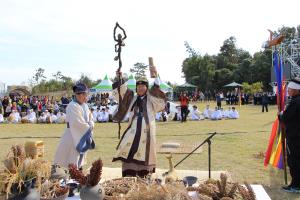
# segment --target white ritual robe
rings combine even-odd
[[[80,159],[80,153],[76,149],[76,148],[80,141],[83,136],[89,131],[93,129],[94,125],[93,118],[91,113],[86,104],[81,105],[73,101],[68,104],[66,111],[66,121],[69,128],[66,128],[64,133],[57,148],[54,160],[54,163],[67,168],[69,164],[74,164],[78,166],[78,167],[84,165],[86,162],[86,151],[81,162],[82,163],[78,163]]]

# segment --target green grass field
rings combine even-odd
[[[288,194],[281,191],[280,188],[283,183],[283,173],[276,169],[270,167],[266,168],[263,165],[263,157],[256,156],[261,152],[265,152],[267,146],[271,128],[276,115],[277,110],[277,106],[271,106],[268,113],[261,113],[261,107],[251,105],[247,106],[237,107],[240,114],[240,119],[236,120],[231,120],[211,121],[207,120],[198,122],[189,121],[185,123],[175,122],[157,123],[157,142],[171,141],[175,141],[183,143],[192,144],[202,141],[208,136],[208,133],[215,132],[220,133],[212,139],[212,170],[225,170],[229,172],[232,180],[242,183],[244,181],[254,184],[263,184],[266,190],[272,199],[300,199],[300,195]],[[0,157],[4,159],[11,145],[23,143],[29,140],[43,140],[45,143],[45,156],[49,161],[53,160],[56,147],[65,128],[65,125],[49,124],[20,124],[16,125],[10,124],[0,125],[0,147],[1,145]],[[112,163],[111,160],[115,152],[115,148],[118,142],[117,134],[118,126],[115,122],[105,124],[96,124],[94,131],[94,135],[96,144],[96,150],[88,152],[88,162],[90,163],[96,158],[101,157],[106,167],[120,167],[120,163]],[[178,169],[207,170],[208,162],[207,145],[205,145],[201,154],[195,154],[178,166]],[[168,163],[163,154],[158,154],[157,168],[168,168]],[[175,163],[181,159],[184,155],[174,154],[174,161]],[[205,104],[199,104],[200,111],[204,109]],[[127,123],[122,123],[122,131],[126,128]]]

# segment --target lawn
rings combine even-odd
[[[265,152],[267,146],[271,128],[277,112],[277,106],[270,106],[268,113],[261,113],[261,107],[250,105],[248,106],[237,107],[240,114],[240,119],[236,120],[231,120],[211,121],[207,120],[198,122],[189,121],[185,123],[175,122],[171,121],[166,123],[157,123],[157,142],[171,141],[175,141],[188,144],[193,144],[203,140],[212,132],[219,133],[212,139],[212,170],[225,170],[229,172],[232,180],[242,183],[244,181],[254,184],[263,184],[272,199],[300,199],[300,195],[286,194],[279,189],[283,183],[283,173],[270,167],[266,168],[263,165],[263,158],[258,156],[261,152]],[[0,125],[0,147],[1,145],[0,157],[4,157],[7,153],[11,145],[22,143],[29,140],[43,140],[45,143],[45,158],[52,161],[59,140],[65,128],[65,125],[49,124],[37,124],[33,125],[29,124],[20,124],[16,125],[10,124]],[[106,167],[120,167],[120,163],[112,163],[111,160],[115,152],[115,148],[118,142],[117,133],[118,125],[114,123],[108,123],[106,124],[96,124],[94,131],[96,145],[96,149],[88,153],[88,160],[90,164],[96,158],[101,157]],[[207,170],[208,162],[207,149],[207,145],[204,145],[202,154],[197,154],[184,161],[177,169]],[[168,168],[168,162],[163,154],[158,154],[157,168]],[[177,155],[173,155],[175,163],[181,159],[184,155]],[[200,110],[204,110],[205,104],[198,104]],[[127,123],[122,123],[122,131],[126,128]],[[214,106],[214,102],[210,105]]]

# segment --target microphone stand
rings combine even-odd
[[[209,178],[211,178],[211,138],[212,138],[217,134],[215,131],[214,133],[210,133],[211,135],[207,138],[191,152],[187,155],[174,166],[174,168],[175,168],[185,160],[189,157],[202,146],[206,143],[208,144],[208,164]],[[162,175],[164,176],[168,174],[168,172],[166,172]]]

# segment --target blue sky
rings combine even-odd
[[[253,53],[260,50],[262,42],[268,39],[267,29],[276,29],[282,26],[295,26],[300,24],[299,1],[288,0],[284,1],[234,0],[223,1],[213,0],[208,1],[192,0],[181,1],[157,0],[148,1],[136,0],[127,1],[121,0],[110,1],[90,0],[0,0],[0,81],[9,85],[14,84],[27,83],[38,67],[44,68],[49,79],[53,73],[59,71],[75,79],[79,78],[81,73],[87,74],[93,79],[103,78],[106,74],[113,76],[118,64],[113,61],[114,55],[113,28],[117,20],[125,29],[128,36],[123,52],[123,72],[128,72],[135,62],[148,62],[148,57],[152,56],[162,79],[180,84],[184,82],[181,71],[182,60],[187,56],[183,41],[187,41],[202,54],[216,54],[225,39],[235,35],[237,39],[237,46]]]

